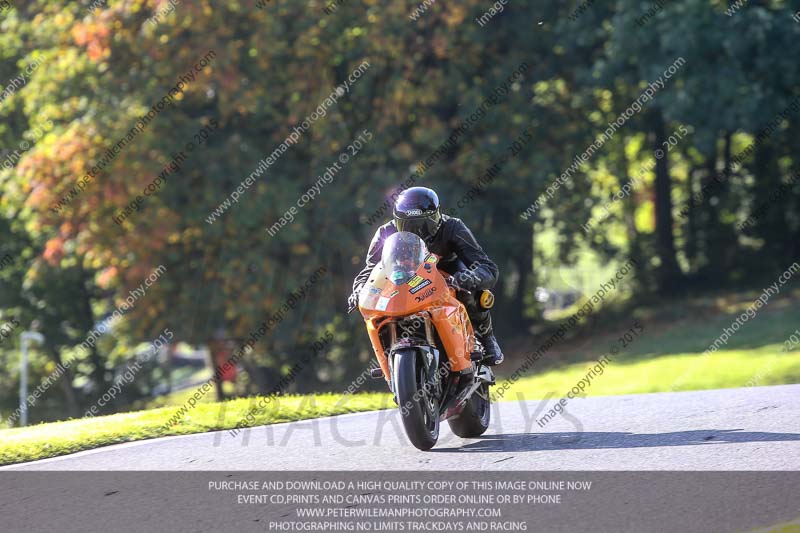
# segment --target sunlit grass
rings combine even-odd
[[[187,413],[177,425],[167,428],[166,425],[178,408],[174,406],[151,410],[36,425],[26,428],[9,429],[0,431],[0,465],[5,465],[53,457],[113,444],[167,436],[182,435],[235,428],[250,410],[254,409],[259,398],[243,398],[220,403],[201,403]],[[248,424],[253,426],[293,421],[386,408],[391,401],[387,393],[364,393],[346,396],[339,394],[322,394],[310,396],[285,396],[273,399],[261,410],[254,413],[254,419]]]
[[[655,355],[649,359],[626,360],[623,354],[603,368],[603,374],[593,377],[590,385],[583,390],[587,396],[613,395],[743,387],[758,385],[774,385],[800,382],[800,358],[796,352],[780,353],[781,345],[770,345],[755,349],[719,351],[707,357],[694,353],[683,353],[671,355]],[[556,397],[563,397],[584,377],[593,365],[588,362],[573,364],[520,379],[504,395],[504,400],[517,400],[519,393],[526,399],[541,399],[551,393]]]
[[[659,307],[663,317],[649,319],[647,315],[610,319],[600,330],[571,342],[554,354],[548,354],[504,394],[504,400],[516,400],[519,392],[526,399],[535,400],[550,395],[562,397],[583,378],[598,356],[609,353],[610,348],[618,344],[618,337],[630,328],[635,320],[643,320],[645,330],[607,365],[602,374],[594,377],[585,391],[587,396],[613,395],[800,383],[800,360],[797,349],[783,354],[784,342],[800,326],[800,299],[789,297],[774,301],[740,329],[721,350],[705,358],[702,353],[758,294],[742,293],[704,299],[714,303],[706,305],[699,311],[684,304]],[[194,392],[193,388],[143,403],[145,410],[101,417],[42,424],[27,428],[0,430],[0,464],[10,464],[57,456],[117,443],[235,428],[258,402],[258,398],[243,398],[220,403],[211,401],[214,395],[207,395],[174,426],[164,427],[177,410]],[[256,413],[247,426],[254,426],[395,407],[388,393],[366,393],[349,396],[332,394],[281,397]],[[524,354],[517,354],[498,369],[498,383],[516,369]]]
[[[719,350],[707,356],[702,355],[753,301],[760,293],[754,291],[746,293],[732,293],[714,297],[705,296],[692,304],[677,302],[659,309],[664,314],[659,318],[634,315],[605,324],[593,336],[555,347],[554,353],[547,353],[518,381],[504,395],[505,400],[515,400],[521,393],[525,399],[540,399],[551,393],[561,398],[585,376],[599,356],[609,353],[613,346],[621,350],[584,391],[589,396],[662,392],[800,383],[800,348],[784,344],[800,325],[800,299],[793,295],[773,300],[753,318],[737,329]],[[522,357],[512,358],[499,369],[499,382],[513,373],[522,361]],[[623,348],[619,339],[637,320],[644,329]]]

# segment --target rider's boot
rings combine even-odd
[[[501,364],[504,360],[504,356],[493,332],[491,317],[487,313],[487,317],[484,323],[477,326],[475,332],[476,336],[483,346],[485,351],[485,355],[483,361],[487,366],[495,366]]]

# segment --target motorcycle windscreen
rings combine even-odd
[[[415,276],[418,269],[428,255],[427,247],[420,237],[412,233],[400,231],[387,238],[383,247],[381,263],[388,279],[395,285],[402,285]]]
[[[406,283],[416,276],[418,270],[429,254],[424,242],[417,235],[407,232],[397,232],[386,239],[384,243],[381,261],[373,270],[360,295],[359,302],[360,308],[368,310],[385,311],[388,306],[390,299],[398,293],[397,287]]]
[[[388,303],[389,298],[387,293],[391,293],[392,284],[385,275],[382,263],[378,263],[373,269],[367,282],[362,289],[359,298],[359,306],[362,310],[377,311],[385,310]],[[387,296],[382,295],[387,294]]]

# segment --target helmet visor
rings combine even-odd
[[[396,226],[399,231],[404,231],[416,234],[424,240],[428,241],[433,237],[438,229],[441,218],[437,212],[435,215],[422,217],[400,218],[396,218]]]

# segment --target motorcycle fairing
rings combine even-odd
[[[420,313],[427,313],[441,340],[452,369],[455,373],[471,366],[470,353],[474,350],[475,342],[474,332],[463,304],[456,299],[454,291],[448,286],[445,279],[435,266],[437,259],[432,253],[417,268],[416,275],[401,285],[396,285],[387,278],[382,263],[378,263],[374,268],[360,295],[359,308],[365,320],[371,343],[386,380],[391,382],[391,369],[379,333],[380,329],[389,322],[401,317],[406,317]]]

